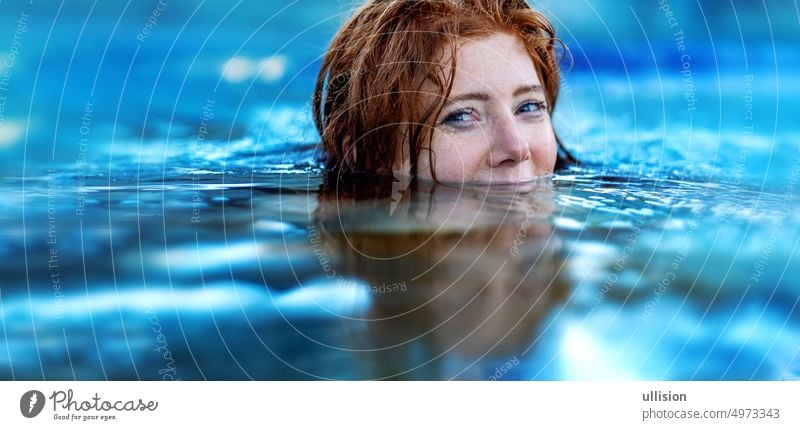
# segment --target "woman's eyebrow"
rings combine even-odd
[[[466,94],[461,94],[454,97],[448,98],[443,107],[445,108],[452,104],[463,101],[471,100],[484,101],[490,101],[490,96],[486,93],[464,93]]]
[[[471,100],[482,101],[490,101],[490,95],[486,93],[473,92],[458,95],[450,98],[444,104],[443,108],[447,108],[451,104],[463,101]],[[524,85],[517,88],[513,93],[513,97],[517,97],[521,95],[533,92],[534,93],[543,93],[543,89],[541,85],[536,84],[532,85]]]
[[[524,94],[532,92],[537,93],[543,93],[543,89],[541,85],[524,85],[517,88],[513,93],[513,97],[517,97]]]

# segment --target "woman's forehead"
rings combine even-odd
[[[465,91],[476,91],[489,89],[514,91],[521,86],[531,87],[541,85],[534,63],[525,47],[524,43],[516,36],[505,33],[494,33],[480,38],[465,39],[458,44],[456,55],[456,66],[453,85],[453,93]],[[440,62],[442,75],[446,78],[451,75],[453,49],[447,46]],[[434,85],[433,81],[428,84]]]

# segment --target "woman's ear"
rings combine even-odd
[[[391,198],[390,215],[396,211],[398,205],[403,198],[412,181],[411,170],[410,149],[406,131],[400,140],[401,144],[397,145],[392,163],[393,180]]]
[[[394,161],[392,169],[394,178],[399,181],[410,181],[411,177],[411,163],[410,158],[407,156],[402,159],[397,159]]]
[[[407,129],[402,131],[400,140],[401,144],[396,146],[393,160],[392,161],[392,169],[394,178],[399,181],[408,180],[410,183],[411,174],[410,143],[408,137]]]

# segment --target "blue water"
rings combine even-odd
[[[688,79],[671,33],[657,8],[635,1],[622,13],[601,1],[589,16],[546,3],[576,60],[566,73],[554,123],[566,146],[587,164],[520,188],[342,183],[338,190],[325,184],[307,104],[322,51],[348,7],[318,3],[301,15],[298,3],[172,6],[144,42],[136,39],[153,7],[115,2],[64,7],[3,1],[0,57],[9,58],[15,23],[24,12],[30,16],[13,65],[0,70],[10,74],[0,130],[0,379],[548,379],[776,380],[800,378],[800,205],[800,126],[793,115],[800,106],[795,50],[797,23],[791,3],[765,10],[734,2],[744,20],[737,26],[727,5],[678,8],[692,60]]]

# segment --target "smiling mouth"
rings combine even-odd
[[[530,184],[538,184],[544,182],[542,181],[550,182],[553,176],[552,171],[543,175],[536,175],[531,172],[518,172],[520,173],[504,171],[502,172],[494,171],[487,174],[489,175],[481,175],[476,179],[464,182],[481,185],[506,186],[516,186]]]
[[[529,192],[544,189],[552,186],[553,173],[550,173],[546,175],[523,179],[494,178],[463,181],[439,181],[439,185],[456,188],[483,189],[489,188],[493,191],[502,192]]]

